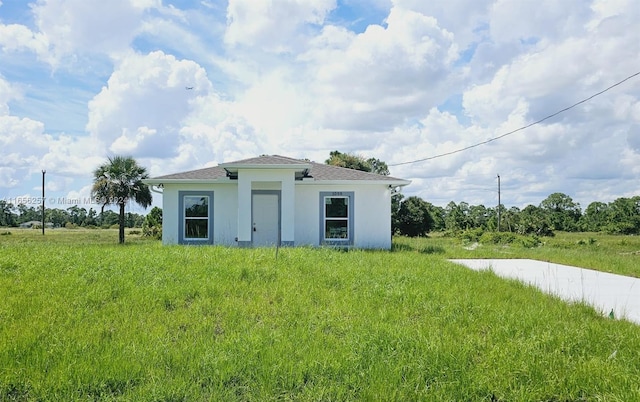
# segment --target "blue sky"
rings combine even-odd
[[[275,0],[185,1],[139,0],[42,0],[30,2],[0,1],[0,198],[11,201],[41,194],[41,169],[47,169],[47,207],[57,207],[56,200],[89,198],[93,170],[109,156],[120,154],[135,156],[154,176],[194,169],[262,154],[275,154],[324,161],[333,149],[378,158],[392,165],[453,151],[492,138],[530,123],[589,96],[640,70],[640,7],[636,1],[476,0],[423,1],[419,0]],[[391,166],[392,175],[414,181],[403,191],[442,206],[451,201],[494,206],[497,202],[497,173],[502,177],[502,201],[507,207],[537,205],[552,192],[563,192],[582,204],[640,195],[640,80],[638,76],[583,105],[536,126],[472,150],[419,163]]]

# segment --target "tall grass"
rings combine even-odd
[[[326,249],[280,249],[277,260],[273,249],[237,249],[217,247],[167,247],[133,238],[125,247],[98,240],[98,244],[71,241],[72,235],[59,235],[46,242],[24,236],[3,236],[0,246],[0,400],[132,400],[165,401],[200,400],[566,400],[640,400],[640,328],[626,322],[605,319],[584,304],[569,305],[516,282],[502,280],[487,272],[475,272],[447,262],[437,248],[418,253],[410,249],[395,252],[337,251]]]

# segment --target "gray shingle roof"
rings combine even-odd
[[[404,180],[395,177],[380,175],[375,173],[367,172],[330,165],[311,162],[312,166],[308,175],[316,180],[357,180],[393,181]]]
[[[220,165],[290,165],[294,165],[305,164],[309,163],[308,161],[300,160],[283,156],[277,155],[263,155],[257,157],[236,161],[224,163]]]
[[[160,176],[152,178],[152,180],[158,179],[181,180],[213,180],[222,178],[226,177],[226,172],[223,168],[217,167],[212,167],[195,170],[172,174]]]
[[[266,167],[270,165],[306,165],[310,167],[306,177],[312,178],[315,181],[361,181],[404,182],[409,183],[407,180],[346,168],[301,160],[286,157],[277,155],[266,155],[222,164],[224,166],[233,165],[263,165]],[[215,180],[225,178],[226,174],[224,167],[217,166],[212,167],[156,177],[152,178],[153,181],[166,179],[167,180]]]

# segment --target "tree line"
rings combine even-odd
[[[541,236],[552,236],[555,231],[580,232],[604,232],[612,234],[640,234],[640,195],[629,198],[623,197],[609,203],[593,202],[583,211],[579,203],[574,202],[571,197],[563,193],[556,192],[544,199],[538,206],[529,205],[522,209],[515,207],[507,208],[503,205],[492,207],[481,205],[471,205],[465,202],[456,203],[452,201],[445,207],[436,206],[416,196],[406,198],[401,194],[395,194],[392,199],[392,229],[395,234],[410,236],[424,236],[433,231],[447,231],[456,232],[474,229],[480,229],[488,231],[505,231],[524,235],[533,234]]]
[[[88,209],[75,205],[66,209],[54,208],[45,208],[45,223],[49,223],[56,227],[72,227],[109,228],[119,223],[119,214],[110,210],[99,212],[92,208]],[[4,200],[0,200],[0,226],[7,227],[16,227],[23,223],[34,221],[42,222],[42,207],[29,207],[23,204],[14,205]],[[146,216],[134,213],[126,213],[124,222],[126,228],[140,228],[143,224]]]

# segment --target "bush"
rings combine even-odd
[[[524,236],[520,238],[520,241],[523,247],[528,248],[532,248],[540,246],[542,243],[538,236],[534,235],[532,236]]]
[[[0,235],[4,236],[13,234],[9,231],[3,231],[5,232],[1,232]]]
[[[142,226],[142,230],[143,236],[150,237],[159,240],[162,238],[162,210],[158,207],[154,207],[151,211],[145,218],[144,222]]]
[[[479,242],[487,244],[509,244],[513,243],[516,239],[516,235],[510,232],[486,232],[480,237]]]
[[[145,224],[144,224],[142,228],[142,235],[147,237],[151,237],[155,239],[160,240],[162,239],[162,226],[161,224],[157,224],[153,226],[149,226]]]
[[[468,229],[459,234],[460,235],[457,236],[463,240],[470,242],[479,242],[485,231],[481,228],[475,228],[473,229]]]
[[[426,245],[419,250],[420,253],[427,254],[441,254],[445,252],[444,248],[440,246],[430,245]]]
[[[70,222],[66,222],[64,227],[67,229],[77,229],[78,227],[78,225]]]
[[[578,245],[595,245],[597,244],[597,240],[591,237],[590,238],[586,240],[582,239],[578,241],[577,242]]]
[[[455,237],[459,237],[461,234],[461,232],[457,230],[449,229],[442,231],[442,237],[449,238]]]

